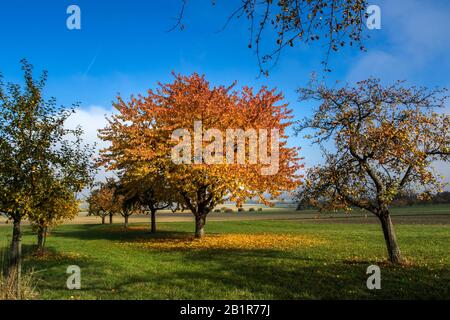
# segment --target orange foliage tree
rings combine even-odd
[[[92,191],[87,201],[89,205],[89,216],[99,216],[102,220],[102,224],[106,223],[105,222],[105,218],[109,215],[109,223],[112,224],[113,222],[113,215],[121,211],[121,203],[117,201],[115,193],[116,193],[116,180],[109,178],[107,181],[99,183],[97,188]]]
[[[173,84],[159,84],[157,91],[149,90],[146,96],[131,97],[130,101],[124,101],[120,96],[114,105],[118,113],[109,119],[109,125],[100,132],[100,138],[111,143],[109,147],[101,151],[102,162],[111,170],[126,171],[132,167],[143,176],[155,174],[162,175],[175,196],[179,208],[188,209],[194,214],[196,222],[195,237],[203,237],[207,214],[217,205],[227,200],[243,199],[257,197],[264,203],[268,203],[267,195],[275,197],[286,191],[294,190],[300,183],[298,148],[289,148],[286,144],[286,129],[291,123],[291,116],[286,104],[281,103],[282,95],[266,88],[256,92],[251,88],[245,87],[240,90],[234,90],[234,86],[211,86],[204,76],[194,74],[190,76],[174,75]],[[257,148],[260,156],[275,161],[253,161],[251,157],[255,150],[248,132],[258,133],[269,132],[278,132],[279,140],[274,134],[267,135],[267,141],[271,147],[278,145],[262,155],[262,137]],[[225,145],[222,133],[231,136]],[[174,161],[174,155],[181,155],[182,161]]]

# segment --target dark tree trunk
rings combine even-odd
[[[45,247],[46,236],[47,232],[47,228],[45,227],[39,227],[38,232],[38,236],[37,234],[38,240],[37,247],[37,251],[41,253],[44,251]]]
[[[151,233],[156,233],[156,210],[151,210]]]
[[[16,294],[18,299],[20,299],[20,295],[21,289],[20,290],[21,274],[21,258],[22,254],[21,241],[21,220],[14,220],[13,225],[13,233],[11,245],[10,258],[7,274],[9,278],[13,279],[16,287]]]
[[[379,217],[381,223],[384,236],[386,244],[390,262],[396,264],[402,264],[403,260],[397,241],[395,233],[392,222],[390,217],[389,212],[383,212]]]
[[[125,221],[124,226],[126,228],[128,228],[128,224],[129,216],[127,215],[125,215],[124,218]]]
[[[102,217],[102,224],[105,224],[105,220],[106,216],[102,216],[101,219]]]
[[[204,214],[199,214],[195,216],[196,225],[195,232],[195,238],[202,238],[204,235],[204,228],[206,221],[206,215]]]
[[[111,212],[109,215],[109,224],[113,224],[113,215]]]

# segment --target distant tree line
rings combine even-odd
[[[424,198],[420,197],[418,193],[414,192],[410,192],[399,195],[394,198],[392,202],[391,206],[395,207],[399,207],[419,205],[425,205],[446,204],[450,204],[450,191],[445,191],[443,192],[437,193],[429,196],[429,198]],[[297,196],[297,210],[313,209],[318,208],[302,200],[301,191]]]
[[[416,192],[411,192],[402,194],[395,197],[392,203],[393,206],[410,206],[415,205],[438,204],[450,204],[450,191],[445,191],[443,192],[437,193],[429,196],[429,198],[423,198],[419,196]]]

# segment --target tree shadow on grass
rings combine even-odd
[[[168,238],[173,238],[186,236],[192,234],[191,232],[173,231],[159,231],[155,233],[151,233],[148,227],[144,226],[132,226],[127,229],[119,225],[78,225],[67,230],[65,229],[56,229],[52,231],[51,236],[55,237],[74,238],[81,240],[106,240],[119,241],[141,239]]]
[[[68,265],[72,264],[81,266],[84,275],[82,289],[79,293],[82,297],[110,299],[310,299],[450,299],[449,275],[448,270],[417,266],[397,267],[385,265],[381,261],[345,260],[332,259],[329,252],[321,258],[318,254],[310,255],[312,248],[305,250],[298,248],[291,250],[251,249],[206,249],[188,250],[167,250],[141,249],[142,268],[131,268],[124,273],[125,266],[112,259],[106,263],[93,257],[75,256],[68,255],[44,261],[37,260],[38,270],[46,270],[40,287],[56,297],[63,298],[71,293],[64,287],[68,276],[65,272]],[[118,226],[82,225],[52,232],[52,236],[88,240],[105,239],[115,241],[134,241],[140,239],[155,240],[191,237],[191,232],[160,231],[151,235],[145,227],[125,231]],[[370,290],[366,288],[367,266],[375,263],[381,267],[382,290]],[[150,266],[144,262],[148,257]],[[62,254],[55,251],[55,257]]]
[[[316,259],[311,259],[287,252],[279,253],[262,250],[238,251],[238,257],[234,251],[209,252],[195,251],[186,253],[183,259],[187,263],[205,264],[205,268],[198,271],[184,271],[172,273],[168,276],[162,276],[156,280],[160,285],[169,286],[176,286],[182,283],[184,292],[198,292],[199,296],[189,296],[185,298],[216,299],[254,298],[271,299],[424,299],[450,299],[449,276],[447,270],[431,270],[427,268],[414,266],[406,267],[382,266],[382,290],[369,290],[366,285],[367,276],[366,269],[371,263],[363,263],[350,265],[337,262],[331,264],[321,263]]]
[[[382,290],[368,290],[366,286],[366,269],[370,263],[363,261],[359,263],[350,264],[339,262],[328,264],[319,259],[312,259],[299,252],[268,250],[201,250],[185,251],[175,259],[176,264],[167,269],[163,268],[173,256],[167,253],[154,257],[161,260],[161,269],[147,268],[143,263],[142,268],[123,271],[124,266],[114,261],[107,263],[92,258],[53,251],[50,247],[51,253],[47,259],[32,258],[25,261],[25,265],[34,266],[40,280],[39,289],[48,292],[56,298],[66,298],[72,295],[100,299],[284,299],[450,299],[448,270],[432,270],[422,267],[397,267],[381,266],[382,278]],[[66,269],[68,265],[79,265],[83,274],[82,291],[70,291],[65,287],[67,278]],[[121,275],[112,277],[116,271]]]

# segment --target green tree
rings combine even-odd
[[[47,76],[45,71],[37,81],[33,78],[31,65],[25,60],[21,60],[25,84],[23,88],[18,84],[5,84],[0,76],[0,211],[6,213],[13,221],[13,235],[12,239],[8,275],[17,277],[17,292],[20,292],[21,258],[21,222],[25,219],[31,217],[37,203],[43,203],[44,187],[50,179],[55,179],[68,188],[73,192],[80,192],[90,181],[92,149],[88,146],[84,145],[81,138],[82,132],[81,128],[71,130],[64,127],[65,121],[74,111],[75,105],[70,108],[57,107],[55,98],[45,101],[42,92],[44,88]]]
[[[61,184],[60,181],[49,179],[46,183],[46,188],[42,190],[42,194],[33,198],[37,200],[32,206],[31,213],[28,218],[31,222],[32,227],[37,234],[37,251],[42,253],[44,250],[47,234],[51,228],[67,220],[71,220],[77,216],[79,212],[79,202],[76,198],[75,193],[67,186]]]

